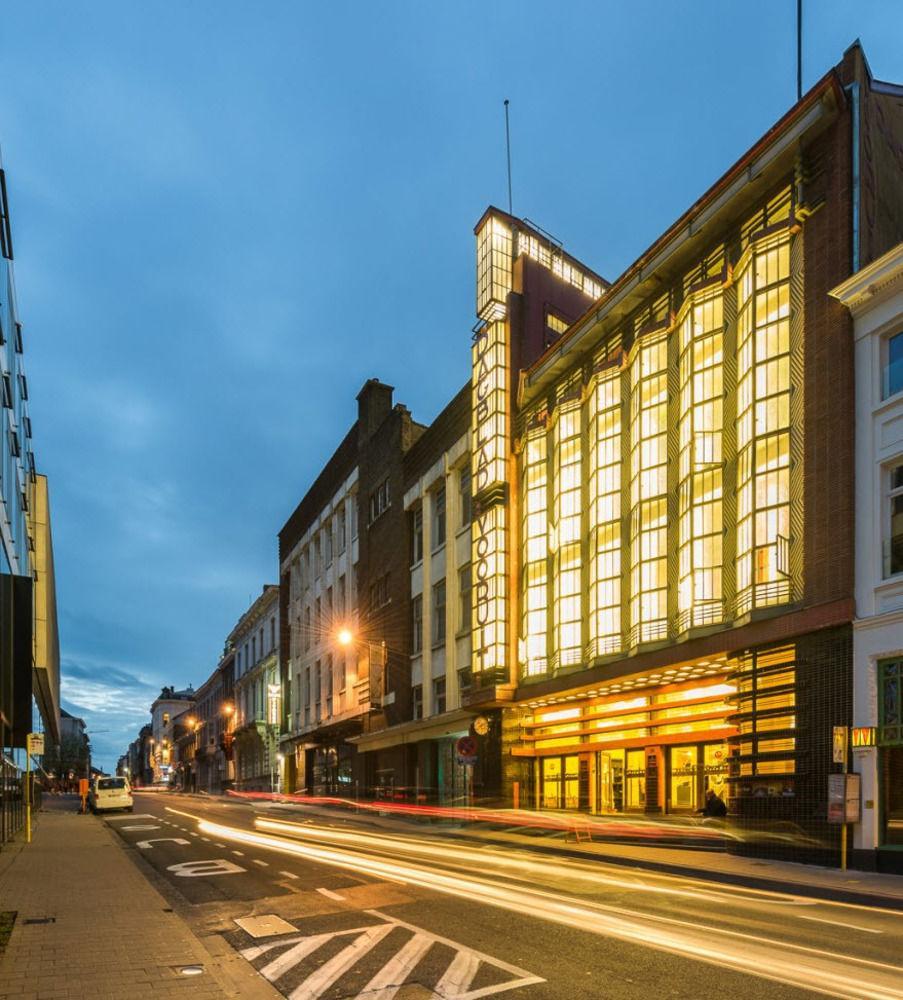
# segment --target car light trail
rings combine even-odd
[[[510,886],[484,879],[447,874],[409,863],[405,864],[230,827],[201,819],[198,828],[218,838],[252,845],[382,879],[400,880],[410,885],[567,926],[575,930],[604,936],[702,961],[847,1000],[903,1000],[903,967],[667,917],[648,915],[618,907],[594,904],[551,892]]]
[[[516,856],[505,856],[497,852],[465,848],[458,845],[382,835],[359,831],[352,832],[280,820],[257,818],[254,826],[274,833],[317,840],[329,840],[366,850],[380,851],[397,857],[406,854],[431,858],[446,866],[461,867],[477,875],[484,874],[488,865],[519,874],[525,879],[554,876],[584,882],[595,888],[603,885],[613,888],[687,898],[697,901],[703,898],[719,901],[736,901],[785,905],[814,905],[813,901],[769,891],[734,887],[690,889],[651,884],[631,878],[613,876],[588,865],[574,864],[565,865],[548,860],[536,861]]]

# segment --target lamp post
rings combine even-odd
[[[234,784],[235,780],[233,753],[233,738],[232,726],[235,710],[234,703],[227,701],[222,704],[221,712],[224,717],[224,723],[221,744],[226,766],[226,781]]]
[[[348,627],[343,627],[338,632],[336,637],[339,645],[345,647],[356,645],[366,646],[368,655],[369,701],[372,709],[374,704],[378,707],[383,707],[386,692],[385,687],[387,658],[385,641],[376,642],[356,636]]]

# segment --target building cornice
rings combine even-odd
[[[879,302],[903,290],[903,243],[900,243],[882,256],[856,273],[828,293],[847,307],[854,316],[859,315]]]
[[[620,321],[648,292],[648,284],[666,268],[676,266],[689,243],[710,238],[711,233],[735,207],[752,182],[775,176],[790,166],[802,139],[826,127],[846,101],[837,72],[832,69],[634,262],[615,281],[610,288],[555,344],[521,375],[518,404],[522,408],[540,393],[543,387],[572,365],[581,351],[587,348],[603,327]]]

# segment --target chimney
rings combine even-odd
[[[359,439],[363,444],[371,437],[392,410],[394,387],[385,384],[374,378],[367,381],[357,396],[358,406],[358,417]]]

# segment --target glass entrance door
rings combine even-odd
[[[562,762],[560,757],[542,758],[542,805],[544,809],[560,809],[562,774]]]
[[[690,746],[675,746],[670,749],[670,810],[675,811],[691,811],[698,808],[697,797],[697,765],[698,749],[696,745]]]
[[[624,811],[624,750],[619,751],[603,752],[598,753],[597,770],[597,811],[601,813],[618,813]]]

